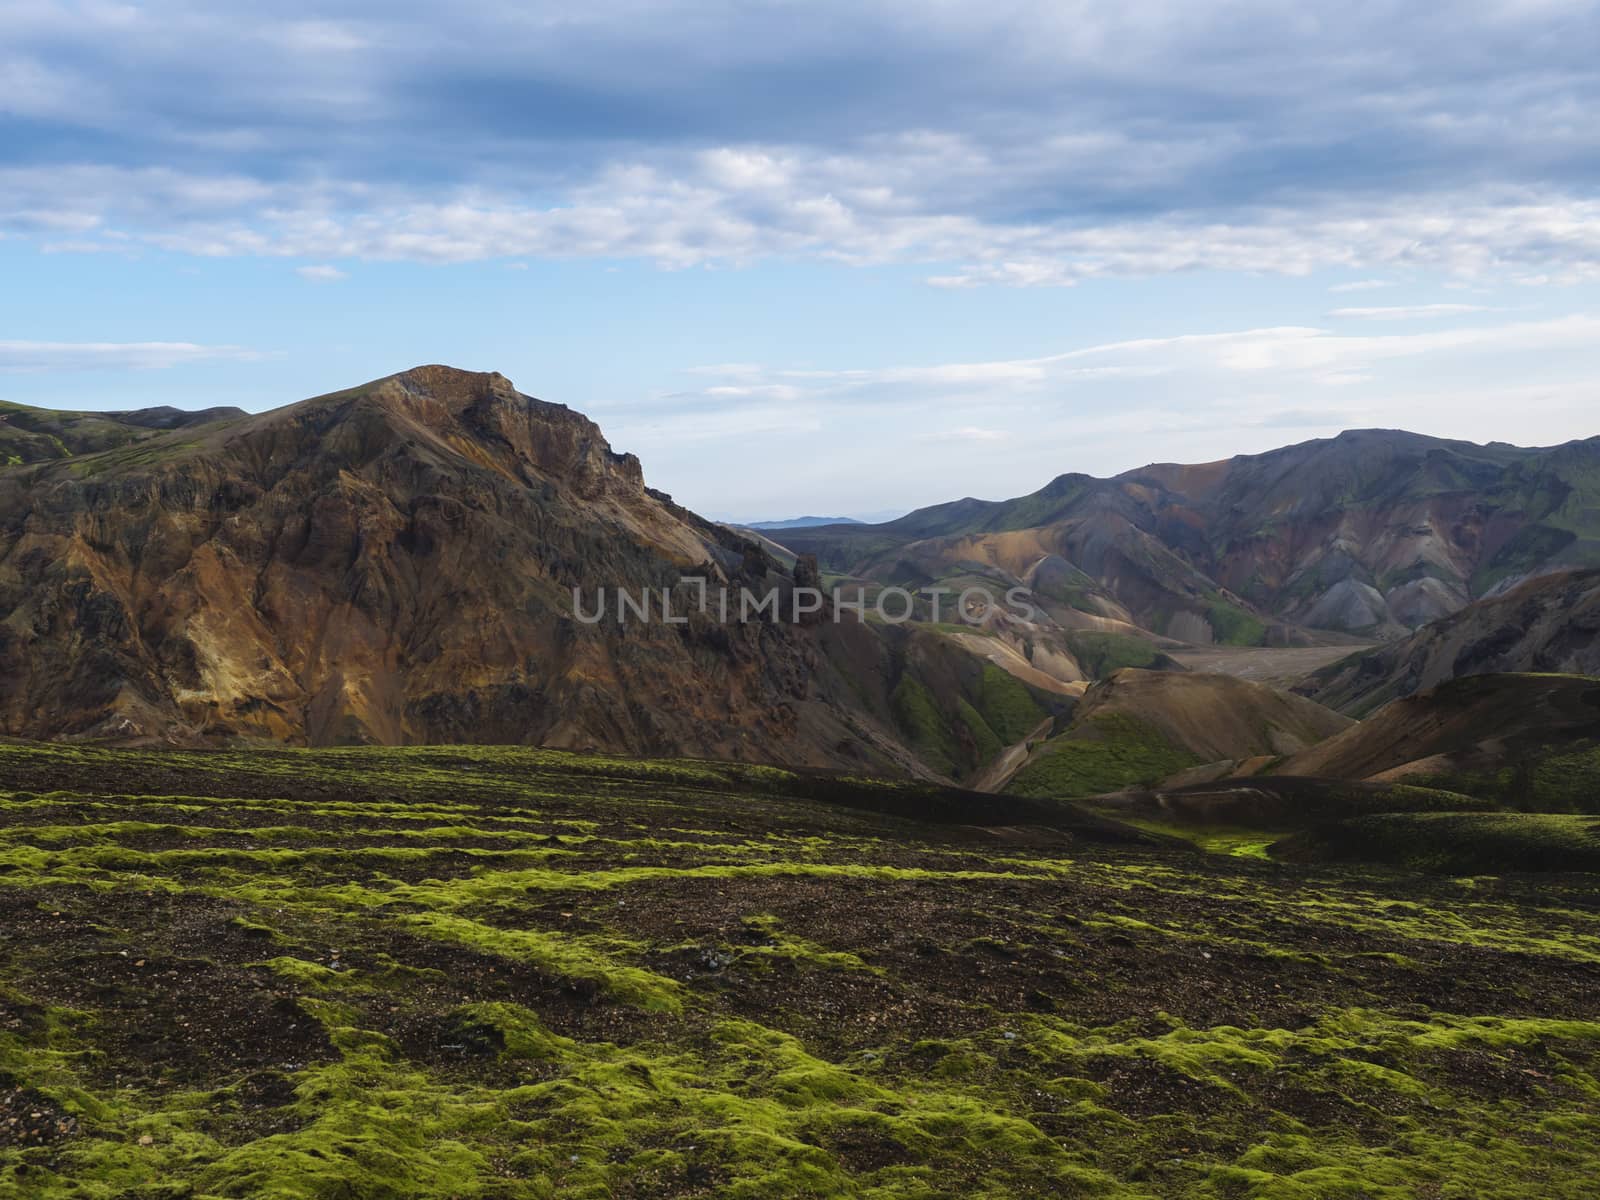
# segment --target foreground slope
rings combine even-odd
[[[769,768],[605,760],[539,751],[478,748],[185,753],[0,745],[0,1193],[13,1197],[277,1197],[313,1200],[529,1200],[536,1197],[1310,1197],[1589,1197],[1600,1164],[1600,899],[1594,875],[1470,881],[1295,867],[1101,840],[1094,831],[1015,828],[1016,811],[953,808],[960,825],[915,824],[810,798],[810,782]],[[905,789],[839,782],[858,804]]]

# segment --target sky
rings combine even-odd
[[[1202,462],[1369,426],[1541,445],[1600,434],[1600,134],[1600,4],[1565,0],[1139,3],[822,0],[367,3],[5,0],[0,6],[0,399],[66,409],[233,405],[259,411],[429,362],[504,373],[526,392],[584,411],[644,463],[647,481],[708,516],[742,521],[814,515],[882,516],[963,496],[1014,497],[1070,470],[1106,475],[1156,461]]]

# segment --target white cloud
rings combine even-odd
[[[963,493],[998,498],[1026,493],[1067,470],[1109,475],[1153,461],[1204,462],[1375,425],[1455,437],[1542,445],[1600,433],[1594,419],[1593,346],[1600,342],[1600,316],[1579,313],[1552,318],[1400,332],[1378,328],[1358,334],[1309,326],[1270,326],[1095,343],[1040,357],[992,361],[818,369],[739,363],[700,369],[701,389],[595,411],[615,443],[641,453],[654,482],[694,508],[755,511],[855,510],[941,502]],[[772,461],[804,461],[806,472],[773,474]],[[704,467],[709,445],[720,452],[713,484]]]
[[[334,266],[325,264],[303,266],[296,268],[296,274],[309,281],[323,283],[340,281],[348,278],[347,273]]]
[[[517,6],[498,0],[459,0],[446,21],[413,0],[375,6],[286,1],[259,15],[193,0],[131,5],[100,0],[14,0],[0,8],[0,110],[21,117],[11,163],[59,163],[59,146],[82,147],[74,164],[0,168],[0,230],[66,229],[85,248],[89,231],[117,230],[181,254],[454,262],[501,258],[635,257],[674,267],[780,258],[928,266],[933,286],[1062,286],[1098,276],[1156,275],[1193,269],[1302,274],[1322,268],[1384,274],[1334,287],[1353,292],[1419,273],[1555,282],[1600,277],[1600,220],[1594,199],[1591,114],[1600,95],[1585,39],[1571,35],[1593,3],[1466,3],[1444,28],[1424,5],[1375,0],[1328,20],[1274,0],[1121,6],[1014,3],[999,24],[979,6],[862,0],[728,6],[697,0]]]
[[[1427,319],[1476,313],[1500,311],[1491,307],[1459,303],[1435,303],[1419,305],[1382,307],[1349,307],[1332,310],[1328,315],[1336,319],[1381,320],[1385,321]]]
[[[101,369],[126,370],[166,369],[206,361],[254,361],[262,356],[257,352],[235,346],[211,346],[179,342],[108,343],[75,343],[32,341],[0,341],[0,371],[19,372],[70,371]]]
[[[929,191],[927,178],[968,171],[974,156],[987,176],[1010,177],[1018,165],[1012,157],[991,157],[960,139],[899,138],[878,142],[869,154],[839,154],[784,147],[745,148],[609,163],[549,203],[533,206],[515,190],[468,187],[440,197],[425,189],[334,180],[269,183],[241,176],[188,174],[165,168],[19,167],[0,170],[0,229],[49,231],[84,248],[110,237],[197,256],[280,256],[314,260],[394,260],[433,263],[576,258],[643,259],[669,269],[803,258],[850,265],[949,263],[955,268],[928,277],[932,287],[1055,287],[1101,277],[1146,277],[1198,270],[1297,276],[1363,266],[1432,273],[1447,281],[1551,284],[1600,279],[1600,201],[1555,191],[1515,193],[1472,191],[1309,198],[1297,206],[1236,207],[1221,221],[1173,212],[1144,216],[1061,214],[1022,221],[987,215],[980,194]]]
[[[748,397],[858,404],[864,399],[901,403],[941,398],[1059,395],[1108,387],[1138,387],[1161,381],[1191,388],[1215,378],[1236,389],[1241,377],[1279,375],[1296,387],[1308,382],[1342,387],[1373,381],[1380,364],[1432,356],[1458,360],[1475,355],[1587,349],[1600,340],[1600,317],[1577,314],[1546,320],[1451,328],[1421,333],[1342,334],[1316,327],[1282,326],[1100,343],[1038,358],[926,365],[831,369],[766,367],[749,363],[695,368],[693,373],[718,380],[697,393],[673,393],[673,403],[691,403],[696,396],[732,401]]]
[[[915,435],[918,441],[970,443],[997,442],[1008,440],[1012,435],[1007,431],[973,426],[965,426],[943,431],[926,433]]]
[[[1328,291],[1332,293],[1350,293],[1389,288],[1397,285],[1393,281],[1381,279],[1366,279],[1347,282],[1330,286]]]
[[[289,22],[281,26],[270,26],[262,31],[266,38],[297,54],[340,54],[367,49],[370,44],[366,36],[350,25],[324,20],[303,20]]]

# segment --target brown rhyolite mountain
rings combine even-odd
[[[923,509],[886,524],[784,530],[779,537],[788,548],[816,554],[825,568],[892,583],[923,583],[977,569],[997,571],[1035,588],[1062,625],[1127,632],[1130,626],[1192,643],[1276,644],[1306,640],[1306,630],[1332,630],[1383,638],[1399,636],[1530,574],[1554,568],[1600,564],[1600,437],[1540,450],[1438,439],[1399,431],[1361,430],[1264,453],[1197,465],[1156,464],[1107,479],[1069,473],[1027,497],[995,502],[967,499]]]
[[[149,413],[102,418],[52,417],[93,436],[0,468],[0,733],[31,737],[80,736],[197,741],[253,738],[305,743],[500,742],[926,772],[896,720],[892,694],[907,673],[934,659],[951,704],[981,679],[982,663],[951,643],[913,654],[915,633],[852,622],[718,621],[693,612],[686,624],[616,622],[614,589],[672,591],[678,616],[693,606],[695,576],[761,591],[794,583],[760,548],[646,488],[637,458],[613,452],[595,424],[573,411],[521,395],[504,377],[429,366],[254,417],[227,410],[196,421]],[[592,613],[600,587],[613,596],[607,620],[587,625],[572,612],[575,586]]]
[[[1539,796],[1564,795],[1572,806],[1586,812],[1600,806],[1593,784],[1595,767],[1600,764],[1600,679],[1578,674],[1478,674],[1458,678],[1392,702],[1359,723],[1286,759],[1276,770],[1283,775],[1384,782],[1417,781],[1475,794],[1489,794],[1517,807],[1550,808],[1537,802]]]
[[[1570,673],[1600,676],[1600,569],[1577,571],[1558,571],[1534,577],[1423,628],[1408,637],[1344,659],[1317,671],[1296,689],[1326,705],[1364,717],[1387,702],[1459,677],[1497,673]]]

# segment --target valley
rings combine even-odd
[[[1249,647],[1208,646],[1171,651],[1171,657],[1181,666],[1193,672],[1222,674],[1287,689],[1301,682],[1316,671],[1374,647],[1366,642],[1349,644],[1305,647]]]

